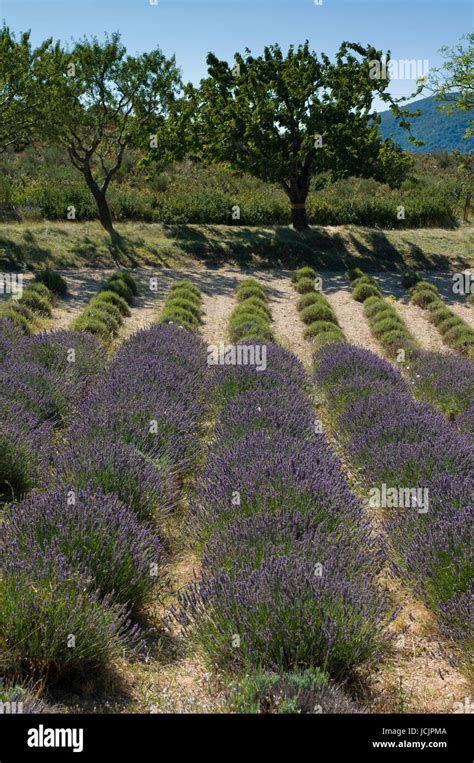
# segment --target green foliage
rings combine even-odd
[[[474,122],[473,116],[474,108],[474,33],[472,32],[462,37],[468,44],[464,47],[462,42],[451,48],[444,46],[440,51],[445,61],[441,68],[431,70],[429,81],[430,86],[435,92],[435,98],[438,103],[438,109],[446,114],[451,115],[456,112],[467,112],[470,119],[469,126],[466,127],[465,138],[472,138]]]
[[[172,305],[181,309],[185,310],[191,314],[199,323],[202,315],[202,309],[196,303],[193,299],[188,299],[184,297],[177,296],[173,298],[174,299],[166,304]]]
[[[107,345],[113,336],[117,334],[119,329],[123,322],[123,317],[131,315],[127,304],[131,304],[138,289],[135,279],[125,271],[118,271],[111,276],[101,288],[98,294],[94,296],[78,318],[74,322],[72,327],[76,330],[89,332],[95,335]]]
[[[239,282],[236,288],[236,294],[238,303],[232,312],[229,321],[229,337],[232,342],[247,341],[273,341],[273,336],[271,328],[271,314],[267,304],[267,291],[256,279],[250,278]]]
[[[297,304],[297,308],[298,312],[300,312],[310,305],[316,304],[325,303],[326,301],[323,295],[319,292],[314,291],[312,292],[308,292],[304,294],[298,299]]]
[[[451,317],[451,311],[440,301],[428,304],[428,309],[430,312],[429,318],[432,323],[437,327],[446,320]],[[433,307],[436,309],[431,309]]]
[[[312,712],[319,703],[318,698],[318,692],[328,685],[328,678],[323,672],[316,668],[300,673],[286,673],[282,675],[276,673],[257,671],[247,675],[237,683],[230,687],[229,702],[232,712],[249,714],[262,713],[287,713],[310,712],[305,706],[312,704]]]
[[[374,279],[370,276],[365,275],[365,274],[351,281],[351,288],[354,289],[361,284],[368,284],[375,285],[376,287],[376,283]]]
[[[402,112],[387,92],[388,80],[370,77],[371,62],[382,59],[382,51],[345,42],[341,46],[333,64],[325,54],[319,59],[306,43],[295,48],[291,45],[285,57],[278,45],[266,46],[263,56],[253,57],[247,49],[244,55],[235,53],[235,67],[209,53],[207,60],[209,76],[197,88],[187,87],[189,124],[200,154],[210,160],[228,162],[235,168],[250,171],[258,178],[282,185],[292,204],[292,220],[297,228],[307,224],[304,209],[312,178],[326,174],[332,179],[354,175],[383,179],[397,185],[407,172],[410,162],[388,141],[383,142],[378,131],[379,118],[370,113],[374,97],[390,102],[394,113],[401,119]]]
[[[306,294],[314,291],[314,280],[307,278],[299,278],[301,279],[295,283],[295,289],[301,294]]]
[[[160,316],[160,322],[175,324],[183,328],[190,330],[195,330],[199,327],[199,322],[188,310],[175,306],[172,305],[165,307]]]
[[[50,292],[58,296],[63,297],[67,294],[68,290],[67,284],[60,274],[50,269],[46,269],[35,274],[34,281],[40,284],[44,284]]]
[[[96,320],[105,325],[109,334],[113,336],[117,334],[119,328],[122,322],[121,316],[113,315],[110,311],[111,306],[100,302],[93,305],[88,305],[83,312],[82,316],[84,320],[93,322]]]
[[[201,299],[201,293],[198,287],[193,284],[189,279],[181,279],[170,287],[170,292],[184,291],[187,293],[188,299],[190,294],[194,295],[194,297],[200,301]]]
[[[34,487],[35,477],[34,470],[31,460],[31,455],[25,445],[18,444],[14,444],[7,438],[3,439],[0,435],[0,502],[5,502],[15,500],[19,500],[25,495]]]
[[[106,282],[103,287],[104,291],[110,291],[114,292],[119,296],[123,298],[129,305],[133,303],[133,292],[124,281],[123,279],[116,278],[112,278]]]
[[[364,276],[363,272],[360,268],[356,267],[348,270],[345,274],[346,278],[352,282],[353,281],[359,278]]]
[[[115,292],[104,287],[104,291],[102,291],[93,298],[90,303],[92,305],[99,303],[111,304],[118,309],[122,317],[128,317],[131,313],[127,303],[124,299]]]
[[[388,331],[380,337],[380,342],[389,357],[393,357],[397,355],[398,351],[402,349],[410,351],[415,348],[416,344],[414,339],[407,329],[398,328],[393,330]]]
[[[243,172],[236,172],[220,165],[209,166],[188,160],[167,167],[167,185],[164,191],[155,191],[156,179],[161,177],[158,172],[146,174],[143,167],[139,166],[139,153],[130,150],[126,155],[129,171],[119,175],[109,189],[107,198],[112,216],[117,221],[132,220],[170,224],[190,223],[240,225],[287,225],[292,221],[286,195],[278,185],[263,182]],[[449,171],[439,172],[435,159],[424,157],[418,161],[416,174],[396,191],[374,180],[349,178],[340,180],[324,188],[310,189],[307,201],[307,216],[310,224],[327,225],[354,224],[388,229],[422,227],[453,227],[462,213],[467,187],[472,170],[468,161],[453,157]],[[37,155],[34,146],[19,155],[9,153],[2,156],[0,179],[0,202],[4,215],[27,220],[64,220],[69,205],[75,205],[78,220],[97,220],[97,209],[93,198],[61,149],[50,146],[45,150],[44,160]],[[236,203],[241,209],[241,221],[233,221],[230,211]],[[397,220],[396,209],[399,204],[404,204],[406,216],[404,221]]]
[[[51,299],[37,292],[36,289],[30,289],[25,289],[21,298],[20,303],[26,306],[36,313],[42,316],[49,317],[52,315]]]
[[[295,270],[292,276],[292,283],[294,284],[302,278],[307,278],[315,280],[316,276],[316,271],[312,267],[308,266],[304,266],[296,270]]]
[[[337,319],[335,313],[328,303],[311,304],[300,312],[301,318],[305,324],[312,324],[317,321],[326,321],[337,325]]]
[[[422,280],[418,282],[415,286],[410,289],[410,293],[413,295],[421,291],[430,291],[434,294],[438,295],[439,293],[437,287],[433,284],[427,281]]]
[[[364,301],[364,311],[368,318],[371,318],[379,314],[381,314],[387,311],[391,312],[392,310],[391,306],[380,296],[372,296]]]
[[[447,318],[439,323],[437,327],[439,332],[443,335],[447,333],[451,329],[457,326],[461,326],[466,325],[462,319],[452,313],[448,310],[450,317]]]
[[[138,285],[135,279],[128,271],[124,270],[119,270],[112,275],[110,280],[121,280],[128,286],[131,291],[133,296],[138,296]]]
[[[53,295],[51,291],[43,284],[33,281],[28,285],[27,290],[28,293],[35,293],[43,297],[51,306],[53,303]]]
[[[244,302],[236,306],[234,312],[237,313],[239,309],[246,309],[249,307],[255,307],[264,312],[269,319],[271,317],[271,313],[266,300],[266,297],[264,298],[256,296],[252,296],[246,298]]]
[[[72,326],[73,330],[89,332],[93,334],[103,341],[108,341],[110,338],[110,333],[106,322],[95,316],[82,314],[73,322]]]
[[[432,303],[439,303],[439,297],[438,293],[431,288],[428,288],[430,284],[426,286],[421,286],[426,282],[420,282],[419,286],[415,287],[415,290],[413,290],[410,302],[420,307],[424,308],[428,307]]]
[[[42,106],[37,109],[38,130],[43,137],[65,147],[73,165],[82,175],[97,204],[100,221],[109,232],[113,231],[110,212],[106,198],[110,183],[121,169],[126,149],[143,141],[145,133],[149,142],[150,133],[157,135],[163,132],[164,121],[180,82],[174,58],[167,59],[158,48],[135,57],[128,55],[116,32],[101,44],[97,38],[83,39],[74,43],[71,49],[63,49],[59,43],[48,45],[39,60],[38,72],[42,79]],[[74,76],[67,76],[71,70]]]
[[[254,315],[255,316],[249,316],[247,320],[234,320],[232,317],[229,322],[229,335],[232,342],[244,341],[251,338],[256,341],[273,341],[273,335],[270,327],[268,321]]]
[[[245,285],[237,288],[236,293],[237,299],[240,303],[249,298],[257,298],[266,301],[267,298],[265,289],[259,284],[253,285]]]
[[[333,322],[322,319],[315,321],[307,326],[304,331],[304,337],[307,339],[313,339],[323,334],[327,333],[331,335],[331,341],[334,341],[334,337],[340,337],[343,341],[344,337],[342,330]]]
[[[374,285],[366,283],[362,283],[353,290],[352,295],[356,301],[363,302],[370,297],[374,296],[378,297],[382,297],[380,290]]]
[[[398,315],[390,314],[383,314],[381,318],[374,322],[371,326],[372,331],[375,337],[379,339],[388,332],[404,328],[404,322]]]
[[[256,317],[264,321],[268,320],[269,316],[268,311],[262,309],[258,306],[253,304],[248,304],[248,300],[246,300],[235,307],[233,314],[234,321],[243,319],[245,321]]]
[[[33,331],[33,327],[29,321],[19,310],[15,309],[13,305],[10,305],[7,309],[2,309],[1,313],[2,317],[8,318],[10,320],[19,328],[22,330],[25,335],[31,335]]]
[[[410,288],[414,286],[422,280],[422,278],[419,272],[411,269],[408,269],[403,272],[401,279],[401,283],[404,288]]]
[[[45,49],[47,42],[35,50],[31,47],[30,38],[30,33],[23,33],[17,41],[15,36],[4,23],[0,30],[0,155],[9,147],[13,147],[16,151],[22,149],[31,139],[36,122],[36,116],[35,111],[42,96],[39,90],[37,81],[33,74],[35,62]]]
[[[202,311],[201,306],[202,298],[199,289],[192,284],[188,279],[181,279],[169,290],[166,296],[163,309],[160,316],[160,322],[176,324],[188,330],[197,331],[201,322]]]

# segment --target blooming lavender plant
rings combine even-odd
[[[315,415],[310,401],[305,395],[306,380],[302,367],[291,354],[268,345],[268,369],[262,374],[251,368],[224,367],[216,373],[221,398],[223,388],[229,399],[223,403],[203,474],[197,483],[189,520],[191,538],[203,549],[202,578],[181,595],[179,617],[185,628],[194,633],[212,661],[229,668],[290,670],[318,666],[335,676],[350,672],[358,663],[377,654],[383,642],[382,632],[391,615],[386,595],[375,582],[386,555],[346,481],[338,461],[320,430],[315,427]]]
[[[105,433],[91,440],[81,429],[71,428],[68,432],[68,438],[61,448],[54,462],[54,481],[73,490],[83,489],[90,485],[108,494],[114,494],[124,505],[141,519],[154,521],[161,525],[171,510],[176,500],[176,491],[167,473],[134,447]],[[46,484],[51,479],[51,475],[46,475]]]
[[[7,514],[0,543],[0,557],[6,569],[13,569],[26,559],[31,560],[35,554],[47,554],[51,547],[62,555],[78,574],[88,576],[94,589],[103,596],[109,594],[112,601],[124,604],[135,612],[143,608],[153,594],[157,594],[164,585],[164,552],[161,544],[151,527],[139,522],[136,516],[113,496],[89,488],[72,493],[64,486],[39,494],[33,494],[22,502],[11,507]]]
[[[45,549],[39,545],[30,547],[28,558],[12,555],[2,561],[2,583],[0,617],[0,639],[5,658],[20,666],[26,666],[35,672],[47,671],[49,675],[63,673],[72,669],[96,668],[115,658],[122,656],[127,649],[132,652],[139,648],[138,628],[131,625],[125,606],[113,603],[110,596],[103,597],[94,589],[91,578],[83,573],[53,545]]]
[[[51,440],[53,433],[52,426],[47,422],[41,422],[35,415],[28,412],[20,405],[13,403],[6,407],[0,419],[0,501],[9,501],[21,499],[25,495],[36,485],[42,475],[46,470],[52,456]]]
[[[345,345],[319,352],[315,359],[315,380],[325,390],[329,410],[342,437],[349,459],[359,467],[367,484],[380,481],[396,487],[413,486],[426,490],[429,497],[429,508],[422,512],[413,509],[400,512],[388,524],[400,571],[412,580],[427,602],[438,614],[442,627],[454,637],[464,637],[469,627],[466,604],[470,586],[464,561],[467,553],[466,508],[472,502],[474,463],[474,451],[470,437],[456,431],[445,418],[430,407],[413,399],[409,393],[409,388],[397,370],[368,351],[352,346]]]
[[[430,402],[451,419],[462,432],[474,434],[474,364],[471,360],[457,355],[428,352],[418,352],[411,359],[407,371],[413,384],[414,392],[417,396]]]

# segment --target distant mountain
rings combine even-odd
[[[439,102],[435,101],[434,96],[429,98],[421,99],[406,107],[410,111],[421,110],[421,116],[412,120],[412,130],[414,137],[424,142],[424,147],[417,147],[409,142],[406,131],[399,127],[394,116],[388,111],[382,112],[380,129],[384,138],[390,137],[405,150],[429,154],[438,150],[449,151],[457,150],[466,153],[472,153],[474,146],[474,137],[467,139],[462,139],[470,119],[474,119],[474,109],[469,112],[454,111],[450,116],[438,110]]]

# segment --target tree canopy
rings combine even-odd
[[[432,71],[428,81],[428,86],[435,94],[436,100],[442,102],[438,109],[448,114],[453,114],[454,110],[469,111],[474,108],[474,33],[470,33],[462,38],[466,43],[461,42],[453,47],[444,46],[440,51],[444,59],[443,66]],[[466,133],[466,137],[472,137],[474,121],[472,119]]]
[[[70,50],[63,49],[59,43],[44,50],[38,65],[44,97],[40,122],[42,135],[66,147],[72,164],[83,176],[97,203],[101,224],[113,234],[113,226],[106,196],[110,184],[121,166],[126,148],[142,141],[144,132],[153,129],[156,136],[165,123],[168,110],[179,88],[180,80],[174,57],[167,59],[158,48],[135,57],[128,55],[117,32],[102,43],[95,38],[79,40]]]
[[[30,33],[25,33],[17,40],[8,27],[4,25],[0,29],[0,153],[4,152],[10,146],[18,150],[24,147],[31,138],[36,121],[36,109],[38,105],[40,95],[34,77],[34,63],[38,55],[48,47],[50,41],[46,41],[40,49],[34,50],[30,44]]]
[[[285,56],[278,45],[266,47],[262,56],[253,57],[247,48],[243,56],[237,52],[233,67],[210,52],[207,58],[209,76],[196,88],[188,85],[186,92],[190,129],[198,154],[211,161],[225,161],[264,180],[279,183],[290,199],[294,226],[301,229],[307,226],[305,205],[312,178],[325,173],[333,180],[350,175],[370,177],[396,185],[404,178],[410,162],[390,140],[382,140],[379,131],[380,118],[372,111],[375,97],[388,102],[403,127],[408,128],[406,113],[387,93],[388,79],[373,77],[373,62],[382,60],[382,52],[370,46],[364,47],[346,42],[342,44],[333,63],[324,53],[319,58],[307,42],[297,47],[291,46]]]

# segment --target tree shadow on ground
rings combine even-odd
[[[34,235],[28,231],[25,230],[22,243],[17,243],[7,238],[0,236],[0,268],[6,271],[21,270],[25,270],[45,263],[52,254],[51,249],[41,246]]]
[[[424,251],[416,244],[407,240],[403,240],[409,251],[409,259],[412,266],[421,269],[433,269],[451,271],[454,262],[445,256],[434,253],[430,253],[428,258]],[[470,267],[470,261],[458,255],[457,260],[458,267]]]
[[[187,255],[203,262],[209,267],[219,267],[225,264],[235,264],[241,267],[294,268],[300,264],[309,262],[321,268],[341,267],[341,257],[348,256],[343,237],[337,233],[330,233],[317,228],[301,233],[287,226],[275,226],[270,228],[226,227],[209,225],[196,227],[183,224],[163,227],[164,236],[177,242],[181,250]]]

